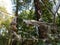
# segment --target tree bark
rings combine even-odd
[[[16,0],[16,6],[15,17],[17,17],[16,20],[17,25],[16,26],[18,30],[18,4],[19,0]]]
[[[34,0],[35,9],[35,13],[36,19],[38,22],[41,16],[41,11],[40,4],[39,0]]]
[[[41,9],[41,4],[39,0],[34,0],[35,9],[35,13],[36,19],[38,22],[41,17],[42,10]],[[40,25],[38,28],[38,30],[39,38],[42,39],[46,38],[46,34],[47,30],[46,31],[45,26]]]
[[[18,29],[18,1],[20,0],[16,0],[16,9],[15,13],[16,21],[16,28]],[[15,38],[12,42],[12,45],[17,45],[17,40]],[[13,31],[17,33],[18,30],[17,31]]]

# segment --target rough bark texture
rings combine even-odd
[[[40,4],[39,0],[34,0],[35,10],[35,12],[36,20],[39,21],[41,14]]]
[[[12,45],[17,45],[17,40],[13,40]]]

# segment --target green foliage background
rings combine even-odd
[[[33,35],[34,37],[38,38],[38,35],[36,34],[36,29],[35,26],[32,26],[32,25],[29,26],[23,22],[23,19],[27,19],[27,20],[35,20],[36,17],[35,16],[34,4],[32,3],[32,5],[31,5],[32,8],[30,10],[28,5],[30,5],[31,2],[31,0],[23,0],[23,3],[20,2],[18,3],[19,9],[18,10],[20,12],[21,10],[22,12],[18,14],[18,34],[21,34],[21,35],[23,38],[31,38]],[[43,21],[48,23],[53,23],[53,15],[51,14],[51,12],[49,12],[49,10],[47,9],[47,7],[51,10],[52,9],[52,7],[53,6],[52,3],[48,1],[43,3],[45,3],[45,5],[42,4],[40,5],[41,6],[42,14],[41,17],[43,19]],[[5,19],[3,19],[3,22],[0,15],[0,19],[2,23],[1,23],[1,25],[0,25],[0,31],[2,29],[2,27],[4,28],[5,27],[6,29],[5,29],[6,31],[5,32],[3,31],[3,34],[5,34],[5,35],[2,35],[0,36],[0,42],[1,42],[1,45],[4,45],[4,43],[6,43],[5,45],[7,44],[8,40],[6,38],[9,38],[8,33],[6,32],[7,30],[9,30],[9,27],[12,17],[6,16],[7,17],[7,19],[5,18]],[[54,36],[55,34],[52,34],[52,36],[51,37],[49,37],[49,41],[50,41],[51,45],[55,45],[56,44],[56,45],[59,45],[60,44],[60,40],[55,38]],[[57,29],[58,30],[58,33],[57,33],[56,36],[57,34],[60,34],[60,13],[59,16],[56,16],[56,24],[58,28]],[[45,42],[43,42],[42,40],[40,40],[38,42],[36,42],[37,43],[37,45],[44,45],[45,44]],[[16,4],[16,0],[13,0],[14,3],[13,3],[13,5]],[[6,12],[4,8],[1,9]],[[20,31],[23,31],[20,33]],[[15,6],[14,8],[17,7]],[[53,37],[54,39],[51,38]],[[47,7],[45,5],[47,5]],[[24,10],[22,8],[24,8]],[[4,25],[4,27],[2,25]],[[26,7],[28,7],[26,8]],[[14,10],[15,11],[15,9]],[[24,5],[25,4],[25,5]],[[23,7],[22,6],[23,6]],[[0,14],[1,15],[1,14]],[[25,32],[25,33],[24,33]],[[5,42],[6,41],[6,42]],[[35,45],[36,45],[36,44]]]

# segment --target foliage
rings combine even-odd
[[[31,34],[29,35],[35,35],[31,33],[35,32],[34,31],[35,27],[34,26],[30,26],[26,25],[23,21],[23,19],[28,19],[26,20],[31,19],[29,20],[33,19],[34,11],[32,10],[29,11],[30,10],[24,11],[19,15],[18,22],[19,20],[18,25],[19,23],[18,28],[19,31],[23,31],[23,33],[25,32],[29,34],[27,35]],[[23,36],[23,34],[21,35]],[[26,36],[26,35],[25,34],[25,36]],[[29,36],[28,35],[28,37],[29,37]]]
[[[3,27],[3,25],[8,29],[9,26],[11,21],[12,17],[8,14],[6,9],[2,7],[0,7],[0,12],[1,10],[0,15],[0,27]]]
[[[31,38],[34,37],[34,38],[37,38],[39,40],[36,42],[37,43],[37,45],[40,45],[41,44],[41,45],[44,45],[45,44],[44,40],[41,40],[38,38],[38,35],[36,34],[36,27],[31,25],[30,26],[26,24],[23,22],[23,19],[26,19],[26,20],[33,20],[34,19],[35,20],[35,10],[34,10],[34,6],[33,6],[34,4],[32,3],[32,5],[31,5],[31,2],[32,0],[22,0],[22,1],[18,0],[18,12],[19,14],[18,14],[18,34],[22,36],[22,38],[27,38],[28,39],[28,38]],[[7,34],[8,35],[6,31],[10,29],[9,26],[10,26],[11,21],[14,18],[9,16],[9,15],[6,14],[8,12],[5,10],[5,8],[0,7],[0,11],[3,11],[6,12],[6,13],[2,13],[2,12],[0,12],[0,30],[3,30],[2,35],[0,38],[2,38],[2,41],[7,40],[6,38],[8,38]],[[51,10],[52,9],[52,6],[53,6],[52,3],[47,0],[47,1],[45,1],[43,0],[44,3],[45,5],[44,5],[41,3],[40,7],[41,6],[41,11],[42,11],[42,14],[41,17],[43,19],[43,21],[48,23],[53,23],[53,16],[50,11],[47,9],[47,7]],[[52,43],[52,45],[59,44],[60,43],[60,40],[58,38],[55,38],[58,35],[58,33],[60,34],[60,15],[59,16],[56,16],[56,24],[58,28],[57,28],[58,31],[57,34],[56,33],[55,34],[52,34],[51,32],[48,32],[48,41],[46,41],[46,43]],[[13,0],[12,4],[13,3],[14,7],[13,8],[14,10],[13,11],[16,11],[15,7],[16,7],[16,2],[17,0]],[[0,40],[1,44],[3,45],[2,42]],[[45,5],[47,5],[47,7]],[[30,10],[29,8],[31,8]],[[5,16],[3,17],[3,16]],[[49,26],[51,26],[49,25]],[[4,28],[6,28],[4,29]],[[50,30],[52,30],[50,29]],[[4,31],[4,30],[6,30]],[[30,7],[31,6],[31,7]],[[19,12],[20,12],[20,13]]]
[[[56,23],[59,27],[60,26],[60,15],[56,17]]]
[[[54,18],[52,17],[53,16],[49,10],[51,10],[53,5],[52,4],[51,2],[48,1],[45,2],[45,1],[43,1],[45,5],[41,5],[41,9],[42,9],[42,17],[44,21],[46,21],[46,22],[51,23],[52,22],[52,18]],[[47,5],[47,7],[45,5]],[[49,8],[47,9],[47,8]],[[50,9],[48,10],[48,9]]]

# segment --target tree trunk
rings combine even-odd
[[[16,6],[15,17],[17,17],[16,20],[17,25],[16,26],[18,29],[18,4],[19,0],[16,0]]]
[[[41,16],[41,11],[40,4],[39,0],[34,0],[35,9],[35,13],[36,19],[38,22]]]
[[[41,9],[41,4],[39,0],[34,0],[35,9],[35,13],[36,19],[38,22],[41,17],[42,10]],[[39,38],[42,39],[46,38],[46,32],[47,32],[44,26],[40,25],[38,28],[38,30]]]
[[[16,24],[16,28],[18,29],[18,1],[20,0],[16,0],[16,7],[15,16],[16,20],[15,18]],[[15,38],[12,42],[12,45],[17,45],[17,40]],[[18,30],[17,31],[13,31],[17,33]]]
[[[17,45],[17,40],[13,40],[12,45]]]

